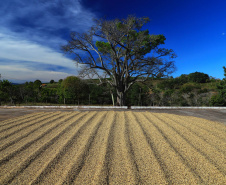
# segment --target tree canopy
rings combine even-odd
[[[210,79],[209,75],[201,72],[194,72],[196,73],[191,73],[188,75],[189,81],[195,82],[198,83],[205,83],[210,80]]]
[[[226,106],[226,67],[224,66],[223,65],[224,74],[225,78],[222,79],[217,86],[218,92],[219,92],[218,94],[213,96],[211,99],[211,105],[218,106]]]
[[[70,98],[74,100],[74,104],[76,99],[77,100],[77,104],[79,104],[79,101],[80,99],[88,88],[87,87],[85,83],[79,78],[75,76],[70,76],[66,78],[65,78],[60,85],[61,85],[61,94],[63,95],[65,99]]]
[[[125,19],[120,19],[108,20],[100,19],[95,21],[95,25],[86,33],[71,32],[71,39],[69,40],[67,45],[61,46],[64,52],[74,54],[76,63],[84,64],[81,74],[86,75],[94,74],[98,76],[101,83],[105,81],[115,88],[117,93],[117,104],[121,106],[125,104],[126,94],[132,85],[138,81],[144,81],[148,79],[148,77],[164,76],[174,72],[175,68],[173,60],[176,56],[172,49],[168,49],[160,47],[164,43],[166,39],[164,35],[158,35],[150,34],[148,29],[147,31],[142,29],[145,24],[149,22],[149,18],[147,17],[138,18],[134,16],[129,16]]]

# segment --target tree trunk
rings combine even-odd
[[[89,106],[90,104],[90,93],[89,95]]]
[[[117,90],[117,105],[120,106],[125,106],[126,94],[124,92],[120,91]]]
[[[114,101],[114,96],[111,90],[110,92],[112,99],[113,106],[115,106]]]
[[[11,96],[10,98],[11,104],[14,104],[14,102]]]

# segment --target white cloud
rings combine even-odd
[[[77,31],[82,32],[87,30],[93,23],[93,18],[96,17],[95,14],[90,11],[83,8],[79,0],[50,0],[46,1],[42,0],[37,1],[23,0],[11,0],[7,1],[0,1],[0,15],[1,17],[0,22],[1,26],[0,31],[5,28],[12,31],[17,33],[21,37],[34,41],[41,43],[41,44],[53,47],[59,47],[58,44],[63,42],[64,36],[69,34],[70,31]]]
[[[222,35],[225,35],[225,33],[222,33]]]
[[[63,79],[69,76],[76,75],[74,74],[62,72],[50,71],[32,70],[25,68],[21,65],[8,66],[4,65],[0,65],[0,69],[4,72],[1,74],[3,78],[8,79],[9,79],[12,81],[18,82],[19,81],[34,81],[37,79],[41,80],[43,82],[48,82],[52,79],[56,81],[60,80],[58,79]],[[28,80],[25,80],[26,79]]]
[[[46,64],[59,65],[64,67],[75,68],[75,66],[71,60],[65,57],[64,57],[62,53],[57,52],[50,48],[21,38],[8,35],[1,33],[0,34],[0,58],[9,60],[24,61],[38,62]]]
[[[3,33],[0,33],[0,59],[1,63],[0,68],[0,74],[6,79],[10,79],[14,82],[25,81],[33,81],[39,79],[42,81],[47,82],[52,79],[57,80],[73,75],[77,75],[80,67],[74,63],[71,59],[67,58],[61,53],[57,52],[50,48],[15,36],[7,35]],[[59,71],[51,71],[51,69],[48,71],[42,69],[46,66],[44,65],[52,65],[60,67],[65,68],[65,72]],[[6,61],[12,61],[10,63]],[[72,75],[71,71],[74,71]],[[37,63],[37,65],[33,64]]]
[[[76,75],[78,67],[72,60],[63,55],[60,51],[60,46],[66,44],[66,40],[70,31],[85,32],[93,23],[93,18],[95,18],[95,14],[81,6],[80,0],[41,0],[37,1],[23,0],[10,0],[8,1],[0,1],[0,26],[0,74],[6,77],[28,81],[38,79],[45,81],[49,81],[51,79],[64,78],[69,75]],[[49,66],[49,71],[42,66]],[[50,65],[58,66],[52,69]],[[64,67],[65,71],[61,72]],[[9,63],[6,61],[12,61]]]

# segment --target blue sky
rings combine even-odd
[[[223,66],[226,66],[226,0],[171,0],[138,0],[134,1],[130,0],[94,0],[9,0],[0,2],[0,73],[2,77],[11,81],[16,82],[32,81],[39,79],[44,82],[49,82],[52,78],[56,81],[71,75],[77,75],[78,66],[68,57],[61,53],[60,46],[67,43],[70,31],[86,32],[93,23],[93,18],[98,18],[106,16],[107,19],[124,18],[131,14],[139,17],[148,16],[152,21],[144,27],[149,30],[151,34],[164,34],[166,38],[165,47],[174,50],[178,57],[175,60],[177,71],[173,75],[174,77],[198,71],[206,73],[214,77],[223,79]]]

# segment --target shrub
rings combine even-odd
[[[226,103],[222,97],[222,96],[219,95],[221,94],[216,94],[218,95],[213,95],[210,100],[210,105],[213,106],[222,106],[226,105]]]

